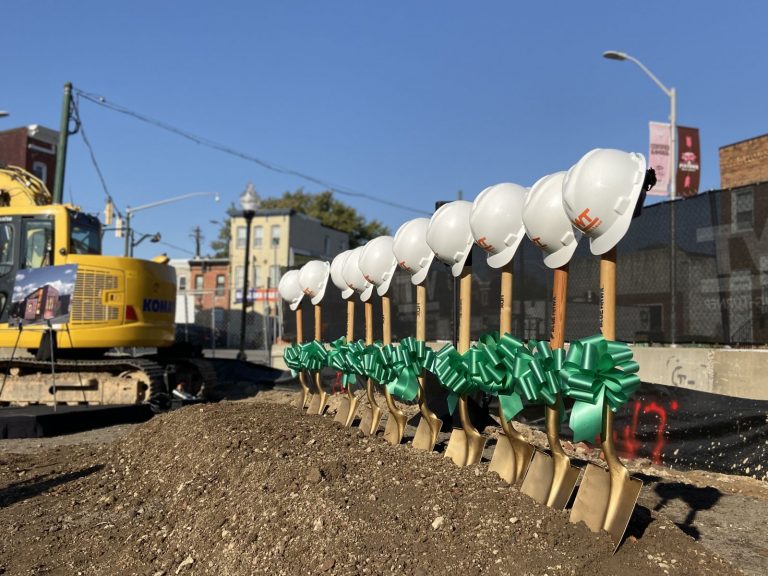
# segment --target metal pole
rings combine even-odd
[[[131,220],[131,214],[130,209],[126,209],[125,223],[123,232],[125,236],[124,249],[124,256],[129,257],[131,253],[131,230],[130,226]]]
[[[242,308],[240,342],[240,349],[236,359],[243,361],[247,360],[247,356],[245,352],[245,340],[246,320],[247,304],[248,282],[248,271],[250,255],[250,234],[251,222],[254,216],[254,212],[250,211],[244,211],[244,215],[246,222],[246,239],[243,283]]]
[[[68,82],[64,86],[64,93],[61,112],[60,130],[56,158],[54,185],[52,200],[52,204],[61,204],[63,197],[63,187],[69,130],[69,125],[71,102],[72,84]]]
[[[215,289],[214,290],[213,300],[211,310],[211,340],[212,358],[215,358],[216,354],[216,315],[215,313],[216,309],[216,305],[215,298],[216,300]]]
[[[676,244],[676,188],[677,168],[678,162],[676,153],[677,149],[676,145],[677,141],[676,128],[676,91],[674,87],[669,90],[670,104],[671,152],[672,163],[670,193],[671,202],[670,213],[670,247],[671,251],[670,266],[670,282],[671,286],[670,311],[671,320],[670,327],[670,338],[672,345],[676,344],[676,253],[677,249]]]

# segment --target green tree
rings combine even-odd
[[[350,247],[356,247],[377,236],[389,234],[389,228],[377,220],[367,220],[352,207],[335,199],[331,191],[326,191],[316,194],[307,193],[301,188],[293,192],[286,192],[280,197],[263,199],[261,203],[261,209],[292,209],[316,218],[324,225],[350,234]]]

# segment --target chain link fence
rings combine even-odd
[[[637,343],[689,343],[743,345],[764,345],[768,340],[766,317],[768,310],[768,182],[744,188],[704,193],[696,197],[645,207],[617,249],[617,304],[616,331],[618,340]],[[544,265],[540,250],[525,240],[514,258],[513,311],[513,333],[520,338],[549,338],[553,272]],[[600,305],[599,258],[590,253],[587,239],[582,239],[569,267],[566,330],[567,339],[579,339],[599,332]],[[180,324],[180,338],[191,338],[189,330],[197,331],[205,347],[238,348],[240,340],[241,309],[204,309],[204,295],[187,291],[187,300],[194,303],[187,313],[193,321]],[[427,339],[452,341],[455,333],[458,282],[453,279],[447,267],[435,261],[425,282],[427,291]],[[472,295],[471,338],[499,328],[500,298],[500,271],[488,267],[485,253],[475,246],[472,258]],[[291,342],[296,336],[295,314],[286,306],[275,314],[275,303],[257,301],[246,313],[246,348],[261,348],[280,337]],[[415,289],[406,273],[397,270],[389,292],[392,302],[392,337],[395,341],[415,334],[416,303]],[[347,305],[330,280],[322,305],[322,335],[326,342],[346,334]],[[314,336],[314,313],[307,298],[302,303],[305,339]],[[354,327],[354,338],[364,338],[364,305],[357,300]],[[374,338],[381,339],[381,299],[373,293]]]

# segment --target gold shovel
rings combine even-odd
[[[546,430],[551,456],[542,451],[537,450],[521,486],[521,491],[541,503],[556,509],[564,509],[568,502],[576,486],[580,470],[572,466],[569,458],[561,446],[559,434],[561,422],[560,414],[561,394],[558,392],[555,404],[545,407],[546,423]],[[552,310],[553,323],[550,344],[552,349],[563,348],[564,342],[568,272],[568,264],[554,270]]]
[[[327,394],[322,386],[321,377],[321,371],[317,370],[315,374],[315,381],[316,393],[312,395],[307,413],[312,414],[322,415],[327,407]],[[314,307],[314,314],[315,328],[314,332],[315,340],[322,343],[322,318],[321,305],[317,303]]]
[[[445,453],[445,457],[451,458],[456,465],[461,467],[479,463],[482,457],[486,439],[472,424],[469,416],[467,395],[463,395],[459,397],[458,405],[461,428],[453,428]],[[459,293],[460,301],[459,334],[457,352],[463,355],[470,347],[472,274],[470,266],[465,266],[461,272]]]
[[[389,414],[385,428],[384,435],[384,439],[392,445],[396,445],[401,443],[404,434],[407,417],[403,411],[396,406],[394,399],[385,384],[384,391]],[[391,344],[391,302],[389,297],[385,295],[382,298],[382,310],[383,332],[382,342],[384,346]]]
[[[419,407],[421,415],[412,444],[414,448],[427,451],[433,451],[442,427],[442,420],[428,407],[425,386],[425,380],[422,372],[419,376]],[[426,341],[426,288],[423,283],[416,286],[416,340]]]
[[[305,381],[305,374],[303,370],[299,372],[299,380],[302,390],[297,393],[293,404],[303,410],[307,406],[310,395],[310,390]],[[298,307],[295,312],[296,329],[297,339],[297,344],[303,344],[303,316],[301,307]]]
[[[631,476],[616,454],[613,439],[613,424],[614,414],[606,401],[603,406],[601,433],[601,447],[609,470],[592,463],[588,464],[570,515],[570,521],[574,523],[582,521],[594,532],[598,532],[602,529],[609,533],[615,544],[614,551],[618,548],[635,507],[642,485],[642,481]],[[602,334],[606,340],[615,340],[616,284],[616,247],[601,256],[600,266],[601,314]]]
[[[527,471],[534,454],[535,448],[525,440],[524,436],[514,428],[512,422],[507,420],[500,404],[499,409],[499,416],[504,435],[499,437],[489,466],[489,471],[495,472],[508,483],[513,484],[523,479]],[[500,310],[500,335],[512,332],[512,300],[513,264],[511,260],[502,269],[501,275]]]
[[[377,404],[374,393],[374,385],[372,380],[368,378],[366,386],[366,393],[368,401],[368,406],[365,410],[359,424],[359,429],[366,435],[371,436],[375,434],[378,429],[382,415],[381,409]],[[373,342],[373,310],[372,303],[370,300],[364,303],[365,323],[365,339],[366,345],[370,346]]]
[[[350,427],[354,419],[358,403],[358,399],[352,391],[352,385],[346,387],[346,397],[342,398],[339,408],[333,420],[340,423],[346,427]],[[354,324],[355,306],[353,300],[347,300],[347,321],[346,340],[349,344],[353,341],[354,331]]]

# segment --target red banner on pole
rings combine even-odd
[[[676,185],[677,191],[677,195],[683,197],[690,197],[694,196],[698,193],[700,178],[700,148],[699,131],[697,128],[693,128],[678,126],[677,131],[678,140],[677,169]]]
[[[648,192],[648,195],[667,196],[670,182],[671,166],[671,136],[670,123],[649,122],[649,167],[655,170],[657,181],[656,185]]]

